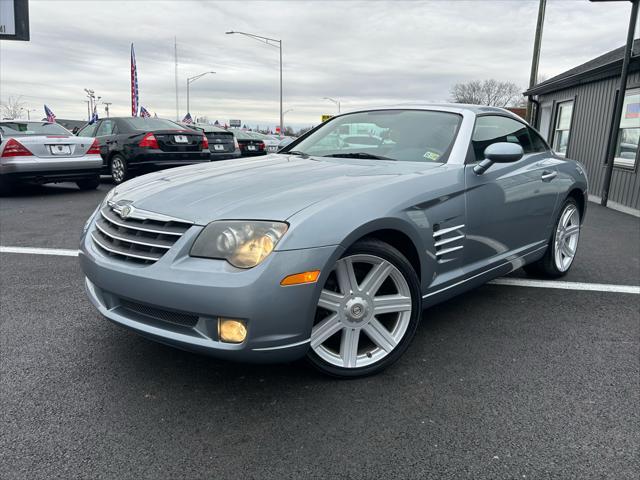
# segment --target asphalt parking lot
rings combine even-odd
[[[153,343],[101,319],[84,295],[80,270],[74,257],[0,253],[1,357],[2,432],[0,470],[3,478],[515,478],[635,478],[640,468],[640,294],[488,285],[427,311],[412,346],[398,363],[378,376],[354,381],[340,381],[322,377],[303,363],[269,366],[230,364]],[[81,192],[67,185],[34,188],[17,196],[0,199],[0,246],[76,249],[82,225],[111,185],[103,184],[98,192]],[[576,263],[565,281],[626,285],[640,285],[640,219],[590,204]]]

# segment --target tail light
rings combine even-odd
[[[236,150],[240,150],[240,146],[236,138],[234,136],[234,149]]]
[[[203,135],[201,143],[202,150],[210,148],[209,147],[209,143],[207,137],[204,135]]]
[[[156,138],[153,133],[147,133],[139,143],[138,146],[142,148],[146,148],[159,149],[159,145]]]
[[[258,147],[258,148],[260,151],[265,150],[265,146],[264,142],[261,142]]]
[[[11,137],[7,142],[3,151],[1,157],[5,158],[6,157],[31,156],[34,155],[18,141]]]
[[[100,148],[99,143],[97,139],[94,139],[92,144],[86,153],[87,155],[91,155],[100,154]]]

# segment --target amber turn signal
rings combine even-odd
[[[299,284],[312,283],[316,282],[320,274],[319,270],[305,272],[293,274],[286,277],[281,281],[281,286],[288,286],[295,285]]]

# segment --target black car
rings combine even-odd
[[[136,117],[113,117],[100,120],[92,125],[88,125],[78,132],[78,136],[95,137],[98,141],[103,162],[103,172],[111,175],[115,184],[121,183],[131,176],[156,170],[211,161],[208,140],[201,132],[186,128],[174,122],[164,119]]]
[[[232,130],[238,143],[242,157],[264,155],[268,154],[264,141],[261,140],[252,136],[250,132],[245,132],[241,130]]]
[[[240,157],[241,153],[239,145],[232,131],[204,123],[197,123],[195,124],[181,124],[187,127],[204,133],[208,140],[209,144],[209,148],[211,155],[211,161],[231,159]]]

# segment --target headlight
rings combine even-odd
[[[224,259],[237,268],[251,268],[261,263],[273,250],[288,228],[287,223],[263,221],[217,221],[208,224],[198,237],[191,248],[190,256],[197,257]]]

